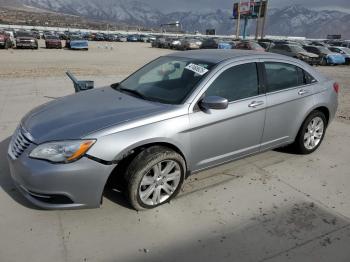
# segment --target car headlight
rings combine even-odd
[[[33,158],[46,160],[57,163],[69,163],[77,160],[81,158],[92,146],[97,140],[75,140],[73,141],[68,141],[50,142],[42,144],[33,149],[29,156]]]

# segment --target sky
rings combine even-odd
[[[184,10],[197,10],[199,11],[213,9],[222,9],[231,8],[233,1],[231,0],[169,0],[147,0],[152,6],[156,6],[160,10],[164,12],[170,12],[179,10],[183,11]],[[347,9],[350,13],[350,0],[270,0],[268,4],[272,7],[281,7],[288,6],[294,4],[299,4],[306,7],[310,8],[321,9],[330,9],[338,10]]]

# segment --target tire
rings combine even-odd
[[[178,194],[184,181],[186,170],[185,162],[181,155],[166,147],[160,146],[152,146],[140,152],[130,163],[126,170],[125,176],[127,183],[127,196],[132,207],[137,210],[151,209],[168,202]],[[169,170],[168,175],[164,174],[168,168]],[[154,170],[162,170],[163,172],[157,172]],[[172,177],[176,177],[176,179],[171,180]]]
[[[299,131],[295,141],[293,145],[295,150],[299,153],[304,155],[314,153],[312,152],[316,151],[321,144],[324,138],[326,132],[327,124],[327,120],[325,116],[322,112],[316,110],[311,113],[305,120],[302,125]],[[309,130],[310,126],[312,126],[312,120],[315,125],[315,129],[312,131],[314,135],[310,135]],[[315,142],[312,145],[312,139]],[[310,140],[308,141],[309,138],[306,137],[310,136]],[[318,126],[320,128],[316,131]],[[322,133],[321,131],[322,128]]]

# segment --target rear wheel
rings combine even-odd
[[[183,183],[186,171],[185,162],[181,155],[166,147],[158,146],[154,146],[144,150],[133,159],[126,171],[126,176],[128,187],[128,196],[131,206],[137,210],[150,209],[166,203],[176,196],[179,192]]]
[[[323,140],[326,130],[327,125],[327,121],[325,116],[322,112],[318,111],[313,111],[306,119],[303,124],[298,134],[294,145],[297,151],[302,154],[309,154],[315,151],[319,147]]]

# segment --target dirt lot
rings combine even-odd
[[[29,204],[13,186],[6,158],[9,139],[22,116],[35,106],[73,92],[72,84],[63,73],[68,69],[80,77],[95,80],[98,86],[118,81],[151,59],[171,51],[150,48],[148,44],[136,43],[91,43],[90,51],[48,50],[0,50],[1,61],[0,66],[0,261],[155,261],[236,261],[240,262],[285,261],[309,262],[350,261],[350,170],[349,162],[350,148],[350,66],[320,67],[318,69],[333,77],[342,84],[338,117],[329,128],[324,142],[317,152],[307,156],[300,156],[278,151],[271,151],[221,166],[198,174],[187,180],[180,196],[167,205],[145,212],[137,212],[130,209],[121,196],[115,193],[105,195],[102,208],[89,210],[51,211],[40,210]]]

